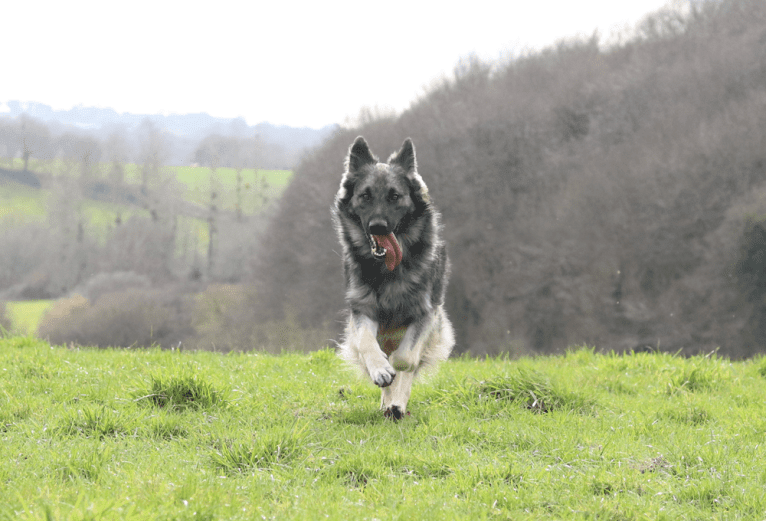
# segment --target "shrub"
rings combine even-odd
[[[151,281],[147,276],[127,271],[120,271],[118,272],[103,272],[96,275],[74,290],[75,293],[85,296],[91,302],[96,303],[100,297],[106,294],[121,292],[131,289],[147,289],[151,287]]]
[[[244,285],[216,284],[210,286],[203,292],[195,296],[194,301],[192,322],[195,329],[195,337],[188,340],[188,347],[206,350],[224,351],[257,349],[277,353],[287,350],[298,350],[309,351],[325,347],[331,342],[329,328],[313,327],[299,321],[292,309],[284,309],[282,315],[265,321],[262,314],[269,301],[256,291]]]
[[[94,304],[79,295],[57,302],[43,319],[40,325],[40,335],[54,344],[72,343],[102,347],[125,347],[159,345],[165,347],[177,346],[193,333],[186,296],[179,291],[135,289],[120,292],[104,294]]]

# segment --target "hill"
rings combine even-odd
[[[296,164],[304,152],[319,145],[337,129],[337,125],[329,124],[320,129],[298,128],[264,122],[249,126],[242,118],[218,118],[205,113],[191,114],[173,114],[167,115],[120,113],[108,108],[78,106],[67,110],[56,110],[42,103],[11,100],[5,103],[9,110],[0,116],[15,119],[24,114],[49,126],[55,134],[71,128],[103,138],[113,132],[120,130],[129,135],[137,133],[144,122],[148,121],[166,134],[170,146],[169,165],[189,165],[199,141],[212,134],[240,137],[258,136],[266,150],[271,149],[273,153],[267,155],[271,163],[261,165],[267,168],[289,168]]]
[[[458,350],[476,354],[504,352],[556,352],[581,341],[605,349],[659,349],[693,353],[717,348],[736,357],[766,350],[766,304],[764,288],[766,168],[766,4],[752,0],[725,0],[690,4],[684,15],[667,9],[645,19],[634,38],[612,47],[601,46],[597,38],[568,42],[504,63],[482,63],[471,58],[457,65],[454,78],[435,88],[399,117],[384,118],[338,133],[299,165],[258,257],[261,296],[270,306],[253,305],[256,320],[270,319],[283,305],[307,326],[339,328],[343,299],[343,279],[328,208],[337,189],[349,144],[361,133],[381,158],[398,149],[405,136],[414,138],[420,170],[444,218],[446,238],[454,267],[446,304],[458,333]]]
[[[0,340],[0,362],[4,393],[0,393],[0,434],[3,444],[0,472],[4,492],[0,518],[29,519],[372,519],[762,519],[766,514],[763,480],[764,401],[766,365],[763,359],[733,363],[714,355],[687,359],[664,354],[599,355],[588,349],[570,350],[565,356],[530,359],[449,360],[434,377],[413,387],[412,415],[395,424],[378,411],[379,390],[346,374],[333,351],[280,355],[189,352],[139,348],[127,350],[52,347],[44,342],[18,337]]]

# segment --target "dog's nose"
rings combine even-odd
[[[388,231],[387,222],[382,219],[375,219],[370,221],[369,226],[369,230],[372,235],[387,235]]]

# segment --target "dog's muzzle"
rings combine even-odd
[[[402,261],[402,252],[401,247],[394,233],[389,233],[386,235],[375,235],[371,234],[368,236],[371,244],[371,253],[376,260],[383,260],[389,271],[393,271]]]
[[[374,257],[379,260],[385,258],[386,252],[387,252],[386,248],[378,244],[373,235],[367,235],[371,246],[371,252]]]

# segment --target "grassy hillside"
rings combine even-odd
[[[39,325],[43,317],[53,304],[53,302],[48,300],[38,300],[34,301],[5,302],[7,314],[12,326],[11,330],[24,334],[34,336],[37,334]]]
[[[764,459],[766,364],[763,359],[732,363],[715,355],[685,359],[665,354],[601,355],[584,348],[556,357],[517,360],[460,358],[445,363],[438,374],[414,387],[410,416],[395,424],[376,410],[380,392],[346,372],[330,349],[302,355],[188,353],[148,349],[114,350],[66,349],[19,337],[0,340],[0,439],[0,481],[3,485],[0,519],[507,519],[762,519],[766,514]]]
[[[48,192],[28,187],[15,183],[10,183],[6,184],[0,184],[0,224],[6,226],[10,226],[44,221],[46,214],[46,204],[49,194]]]
[[[37,190],[14,183],[0,185],[0,223],[12,218],[20,222],[43,220],[47,214],[46,206],[50,197],[50,190]],[[252,214],[260,210],[265,203],[279,197],[291,180],[292,172],[288,170],[267,170],[243,169],[241,173],[242,177],[242,211],[246,214]],[[177,194],[185,200],[202,205],[209,205],[210,197],[211,171],[206,167],[184,166],[163,167],[167,176],[177,181],[183,190]],[[215,182],[219,184],[218,209],[226,211],[234,211],[236,206],[236,170],[232,168],[217,168]],[[106,221],[113,222],[117,213],[129,213],[131,207],[117,204],[101,205],[96,202],[87,202],[87,212],[95,214],[94,222]],[[50,173],[55,176],[70,175],[73,167],[59,160],[53,161],[32,160],[29,167],[33,171]],[[140,165],[125,164],[125,181],[130,184],[140,184]],[[111,165],[101,164],[96,167],[96,178],[106,178]],[[20,159],[15,159],[13,163],[8,165],[16,169],[24,168]]]
[[[32,170],[41,173],[43,189],[37,189],[13,182],[0,183],[0,239],[5,251],[0,253],[0,291],[21,283],[30,289],[14,293],[13,299],[50,298],[65,294],[88,277],[101,272],[134,271],[160,282],[192,276],[209,267],[211,183],[215,190],[216,219],[214,249],[217,256],[214,276],[230,281],[243,278],[248,269],[244,260],[251,257],[249,250],[257,246],[255,237],[269,213],[261,211],[278,199],[291,180],[292,172],[282,170],[242,170],[238,189],[236,170],[220,167],[212,179],[210,169],[202,167],[165,167],[146,192],[140,189],[140,166],[129,164],[124,167],[125,183],[112,184],[107,171],[110,165],[98,165],[91,181],[83,186],[79,181],[76,167],[58,160],[31,163]]]
[[[284,170],[262,170],[244,169],[241,173],[243,198],[242,211],[246,214],[251,214],[261,209],[264,203],[279,197],[291,180],[292,172]],[[185,166],[172,168],[177,180],[186,187],[185,199],[200,204],[209,204],[211,179],[210,168]],[[216,173],[216,182],[220,183],[221,189],[219,203],[222,209],[234,212],[236,203],[236,170],[232,168],[217,168]]]

